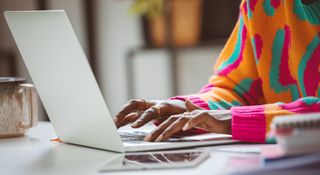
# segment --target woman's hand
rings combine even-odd
[[[186,111],[185,103],[183,101],[177,100],[159,100],[149,101],[141,99],[133,99],[135,100],[130,100],[127,104],[123,106],[119,113],[118,113],[114,119],[115,125],[116,123],[117,128],[119,128],[130,123],[134,123],[131,126],[134,128],[138,128],[142,126],[150,121],[155,120],[163,120],[167,119],[170,115],[180,114]]]
[[[200,128],[209,132],[221,133],[230,134],[231,132],[231,112],[228,110],[202,110],[198,107],[194,105],[190,101],[186,101],[186,105],[187,109],[192,112],[188,113],[188,112],[183,114],[173,115],[166,120],[148,135],[145,137],[145,141],[163,141],[167,139],[180,131],[185,131],[192,128]]]

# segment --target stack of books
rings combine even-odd
[[[271,127],[275,135],[277,142],[280,147],[281,151],[286,155],[296,155],[310,153],[320,151],[320,113],[311,113],[309,114],[304,114],[284,116],[275,117],[272,122]]]

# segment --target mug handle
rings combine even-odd
[[[28,123],[24,121],[23,121],[19,123],[19,127],[26,129],[30,128],[34,126],[36,126],[38,119],[38,108],[37,95],[35,87],[31,84],[20,84],[21,89],[26,95],[29,107],[28,110],[28,115],[30,119]]]

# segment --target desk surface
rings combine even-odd
[[[117,155],[116,153],[73,145],[51,142],[50,139],[56,137],[54,130],[49,122],[40,122],[37,127],[30,129],[24,137],[5,139],[0,139],[0,174],[16,175],[17,174],[29,175],[44,174],[57,174],[61,175],[66,174],[88,175],[95,174],[102,174],[97,171],[102,167],[112,158]],[[237,144],[235,145],[231,145],[208,147],[207,148],[211,150],[210,158],[197,167],[192,169],[151,170],[146,174],[152,174],[157,175],[165,173],[166,175],[175,174],[191,175],[220,174],[228,174],[232,172],[238,172],[242,170],[254,169],[260,166],[259,148],[267,145]],[[128,171],[126,172],[122,172],[102,173],[105,174],[121,174],[140,175],[142,171]]]

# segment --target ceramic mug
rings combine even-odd
[[[35,89],[33,85],[24,83],[25,79],[18,77],[0,77],[0,137],[14,137],[21,136],[30,128],[36,125],[38,118],[38,112],[37,97]]]

